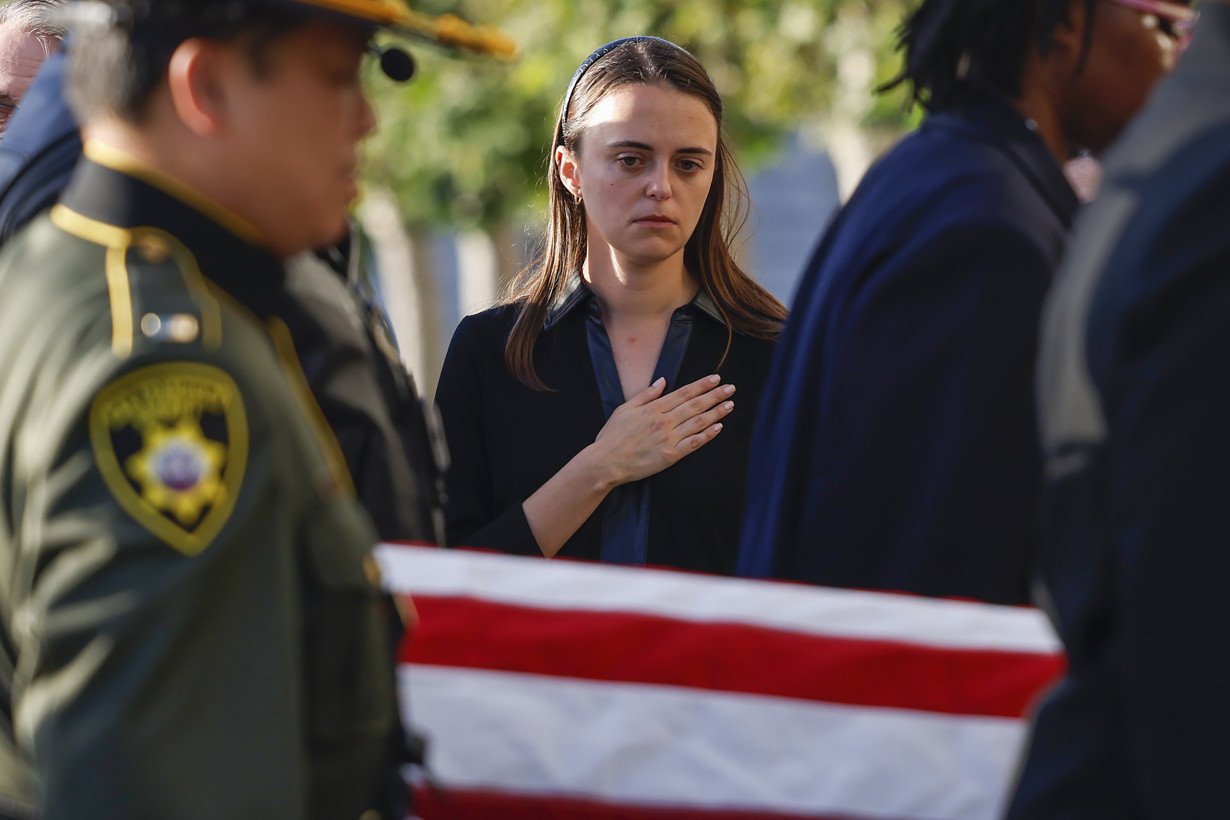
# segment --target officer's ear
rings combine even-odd
[[[231,55],[223,44],[201,38],[192,38],[181,43],[173,53],[168,68],[168,85],[173,106],[180,120],[193,132],[203,136],[217,132],[225,122],[225,80]]]

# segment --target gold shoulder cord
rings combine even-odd
[[[336,485],[348,497],[356,497],[356,490],[339,443],[312,392],[298,357],[290,331],[282,320],[275,317],[268,321],[268,330],[299,403],[306,410],[321,444]]]
[[[65,232],[106,248],[105,267],[112,321],[112,350],[119,358],[126,358],[132,351],[134,326],[131,294],[125,262],[126,249],[132,241],[132,234],[128,230],[91,219],[75,212],[60,203],[51,210],[51,222]]]

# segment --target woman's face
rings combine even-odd
[[[562,147],[556,150],[556,164],[566,189],[582,196],[587,219],[589,257],[606,250],[622,260],[640,266],[655,265],[681,253],[699,221],[713,181],[718,137],[717,121],[703,100],[664,84],[621,86],[602,99],[587,114],[576,155]]]

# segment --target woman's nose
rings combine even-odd
[[[671,194],[669,167],[665,164],[658,164],[652,167],[646,189],[646,194],[651,198],[662,200],[670,198]]]

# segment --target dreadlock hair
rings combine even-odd
[[[990,87],[1011,98],[1020,97],[1023,71],[1030,47],[1045,55],[1050,51],[1054,29],[1068,20],[1071,3],[1077,0],[923,0],[899,27],[897,49],[904,54],[904,64],[900,74],[876,90],[885,91],[902,84],[909,84],[911,101],[920,104],[929,111],[943,110],[960,104],[979,88]],[[1079,0],[1085,4],[1086,20],[1091,22],[1098,0]],[[1093,25],[1086,25],[1083,50],[1087,52]]]
[[[719,135],[712,183],[698,225],[684,247],[684,264],[714,301],[726,324],[727,342],[722,361],[729,351],[735,332],[761,339],[773,339],[779,335],[787,314],[786,308],[737,265],[729,246],[745,222],[748,198],[745,185],[722,130],[723,103],[710,77],[696,58],[683,48],[661,38],[645,36],[613,41],[594,52],[578,69],[561,104],[548,160],[549,217],[544,250],[520,275],[501,302],[521,306],[505,348],[505,362],[510,372],[521,382],[536,390],[550,390],[539,378],[533,364],[534,347],[550,307],[563,296],[573,274],[580,271],[586,257],[587,227],[585,206],[570,195],[560,179],[554,159],[555,148],[562,145],[579,154],[582,150],[589,112],[607,95],[625,86],[663,84],[703,101],[716,120]]]

